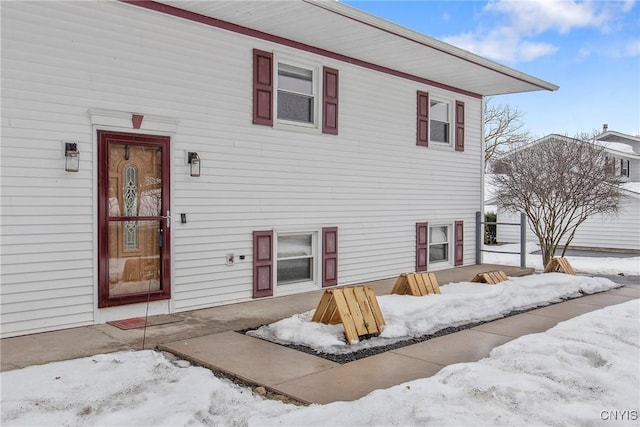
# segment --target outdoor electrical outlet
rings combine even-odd
[[[232,253],[227,253],[226,260],[227,265],[229,266],[234,265],[235,261],[235,255]]]

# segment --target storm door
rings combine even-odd
[[[170,298],[170,260],[169,137],[132,134],[116,132],[98,131],[98,162],[99,166],[98,181],[98,247],[99,251],[98,274],[98,307],[105,307],[165,299]]]

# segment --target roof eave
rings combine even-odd
[[[311,4],[350,18],[364,24],[369,25],[424,46],[443,52],[472,64],[482,67],[523,82],[533,86],[530,90],[526,90],[522,92],[539,90],[556,91],[560,87],[554,84],[519,71],[460,48],[386,20],[367,13],[337,1],[311,0],[301,0],[306,3]],[[485,96],[498,95],[521,92],[503,92],[481,93]]]

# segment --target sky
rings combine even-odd
[[[163,353],[149,350],[111,353],[1,372],[1,425],[6,426],[45,426],[54,425],[95,426],[142,426],[147,425],[188,426],[312,426],[385,426],[392,425],[453,426],[542,425],[637,426],[639,418],[640,383],[640,300],[634,300],[597,310],[560,323],[545,332],[523,336],[493,349],[489,356],[476,362],[452,364],[431,376],[373,392],[358,400],[303,407],[261,397],[251,389],[217,377],[210,371]],[[620,286],[606,278],[549,273],[509,279],[496,285],[462,282],[441,286],[441,294],[416,297],[405,295],[386,295],[377,297],[385,316],[387,337],[419,334],[459,323],[500,317],[508,311],[520,308],[542,306],[559,299],[602,291]],[[341,331],[329,324],[324,328],[309,329],[295,317],[269,325],[276,334],[292,336],[312,335],[315,342],[326,341],[325,348],[337,347],[322,336],[341,337]],[[594,271],[608,263],[607,259],[592,259],[588,267]],[[626,262],[638,264],[636,258]]]
[[[552,133],[565,134],[569,136],[601,130],[604,123],[608,124],[608,129],[633,135],[640,135],[640,5],[635,0],[617,1],[534,0],[450,1],[364,1],[342,0],[345,4],[448,43],[559,86],[556,92],[542,91],[493,97],[492,102],[517,107],[524,115],[525,128],[535,136],[543,136]]]

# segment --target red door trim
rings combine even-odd
[[[171,299],[171,237],[170,233],[171,228],[167,226],[167,221],[162,221],[162,228],[164,239],[161,254],[161,290],[152,292],[149,296],[147,293],[127,295],[118,297],[109,297],[109,241],[108,214],[109,210],[108,197],[109,166],[108,162],[109,156],[108,148],[109,142],[127,142],[132,144],[151,145],[162,145],[163,187],[161,203],[162,207],[161,213],[165,214],[170,206],[170,137],[164,136],[148,135],[109,131],[98,131],[98,198],[97,202],[98,218],[98,307],[102,308],[151,301]]]

